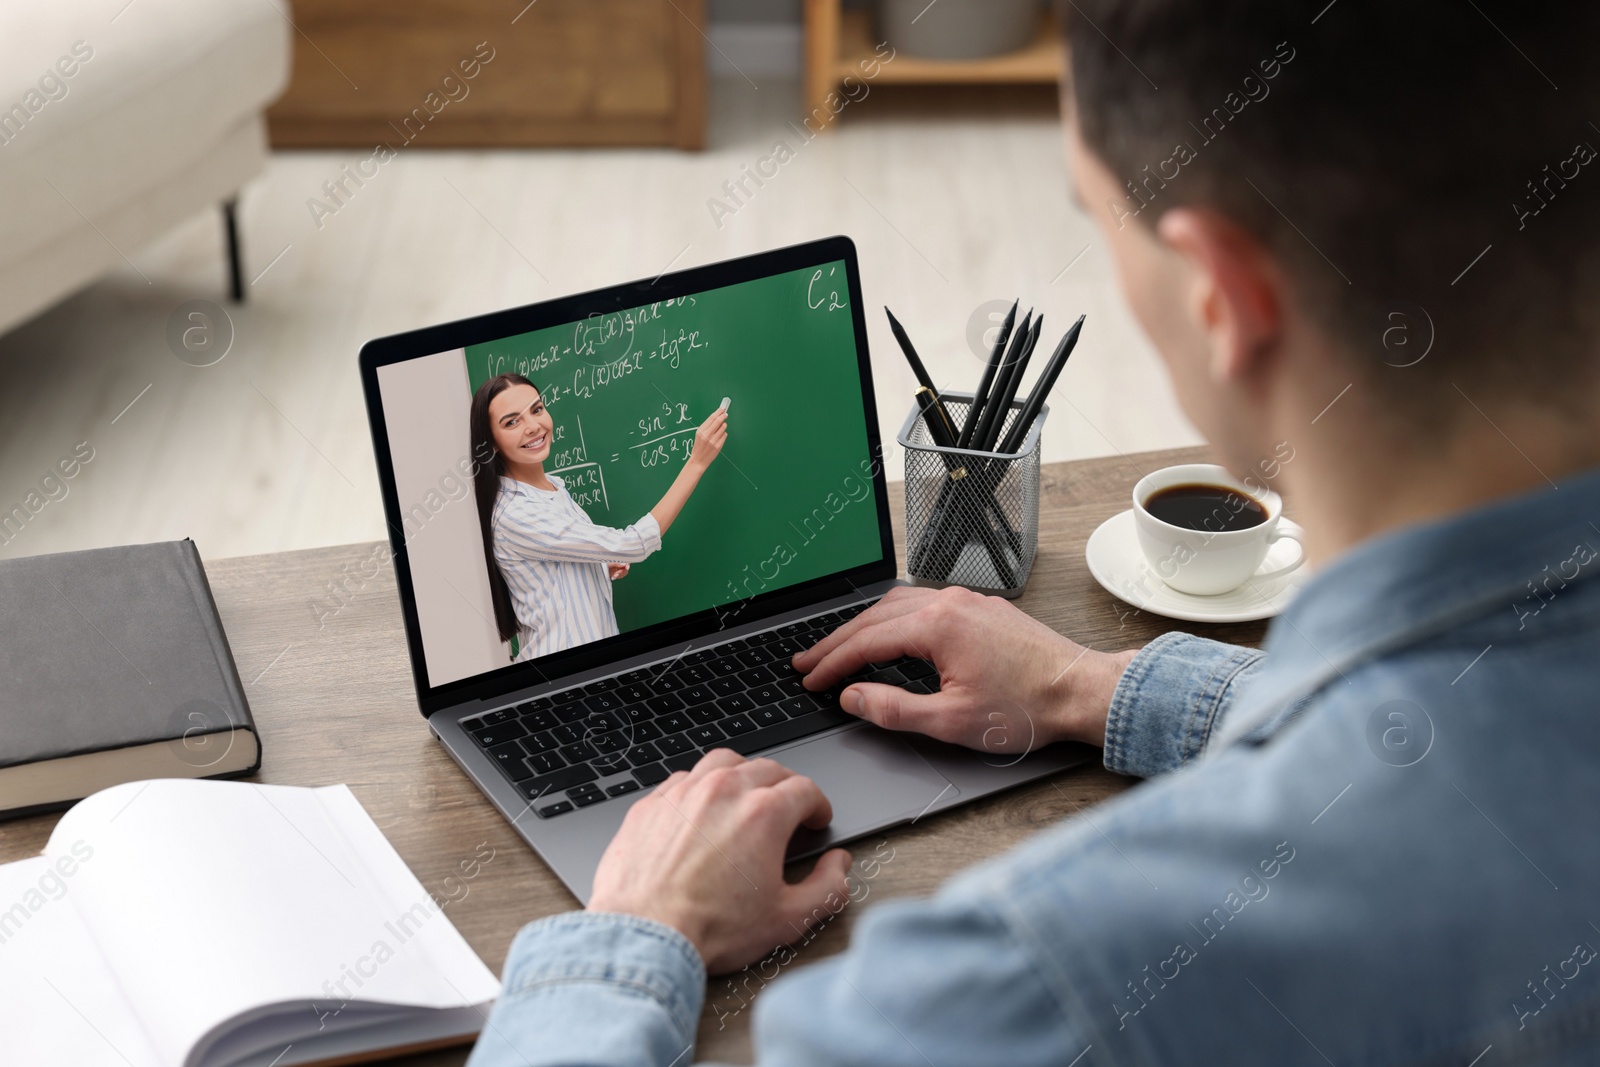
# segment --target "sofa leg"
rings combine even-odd
[[[234,303],[243,303],[244,293],[241,256],[236,215],[237,198],[224,201],[222,206],[224,217],[225,233],[230,274],[231,290],[231,297]]]

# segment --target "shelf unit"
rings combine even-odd
[[[872,84],[1056,84],[1060,79],[1063,68],[1063,46],[1052,15],[1045,13],[1033,42],[1019,51],[980,59],[946,60],[919,57],[900,52],[889,62],[881,62]],[[848,74],[864,80],[860,64],[876,57],[871,13],[861,9],[842,10],[840,0],[805,0],[805,48],[804,103],[808,116],[820,108],[828,114],[827,97],[839,89]]]

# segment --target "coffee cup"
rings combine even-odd
[[[1268,488],[1248,486],[1218,464],[1187,464],[1160,469],[1140,479],[1133,489],[1132,502],[1139,545],[1152,571],[1169,587],[1187,594],[1205,596],[1224,594],[1251,580],[1262,581],[1285,575],[1305,563],[1305,548],[1298,529],[1282,525],[1282,498]],[[1300,544],[1299,556],[1291,564],[1265,572],[1259,572],[1271,546],[1284,538]]]

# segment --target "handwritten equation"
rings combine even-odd
[[[569,493],[577,504],[584,509],[597,504],[608,512],[610,509],[603,474],[598,464],[590,463],[576,468],[570,468],[561,473]]]
[[[598,504],[609,512],[610,505],[600,464],[589,459],[581,417],[575,417],[578,441],[559,451],[551,450],[549,473],[560,475],[573,499],[582,509]],[[566,425],[555,425],[552,436],[554,441],[567,440]]]
[[[570,337],[524,355],[489,354],[486,365],[490,376],[513,371],[536,381],[556,377],[545,385],[546,402],[552,404],[567,395],[589,398],[608,385],[654,367],[678,371],[697,353],[712,346],[702,330],[657,323],[668,310],[697,304],[697,297],[687,296],[622,311],[593,316],[573,325]]]
[[[637,435],[645,439],[629,446],[629,450],[637,450],[641,467],[650,468],[677,460],[686,461],[692,452],[693,440],[692,436],[700,424],[689,412],[689,405],[681,402],[663,402],[659,413],[637,420]]]
[[[672,400],[672,394],[699,393],[701,381],[716,372],[749,345],[761,350],[769,333],[776,350],[794,347],[787,334],[851,316],[852,293],[846,264],[836,263],[804,268],[753,284],[747,297],[716,290],[593,315],[582,320],[475,347],[471,357],[473,378],[518,372],[538,385],[554,420],[552,448],[545,470],[559,475],[579,507],[611,511],[606,472],[630,500],[636,488],[653,483],[692,457],[697,429],[706,415],[692,413],[690,404]],[[585,400],[605,396],[607,388],[634,379],[599,409],[583,404],[561,405],[567,397]],[[577,408],[591,416],[602,452],[590,453]],[[645,394],[658,394],[645,400],[642,418],[617,420]],[[666,376],[688,370],[694,382],[674,388]],[[732,390],[733,381],[719,382],[718,394]],[[720,330],[724,352],[715,344]]]
[[[838,275],[838,265],[828,267],[826,276],[821,268],[815,270],[808,282],[807,293],[807,307],[814,311],[821,310],[830,312],[848,308],[850,304],[839,294],[845,279]]]
[[[659,412],[637,419],[634,435],[643,439],[627,446],[627,451],[635,455],[640,468],[648,469],[687,460],[693,451],[693,435],[701,422],[691,414],[689,404],[681,402],[662,402]],[[572,443],[565,424],[556,424],[552,434],[554,442],[568,441],[567,447],[551,452],[549,473],[561,475],[568,490],[581,508],[597,504],[609,512],[610,508],[601,462],[590,459],[581,417],[574,417],[578,441]],[[605,462],[616,463],[623,460],[623,452],[612,452]]]

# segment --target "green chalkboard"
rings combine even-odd
[[[661,549],[612,586],[619,627],[623,632],[875,561],[881,552],[845,263],[840,261],[543,329],[465,349],[472,390],[497,373],[520,372],[541,388],[556,427],[546,473],[558,474],[594,522],[621,527],[635,522],[660,500],[686,459],[696,429],[726,397],[731,398],[728,441],[664,539]]]

